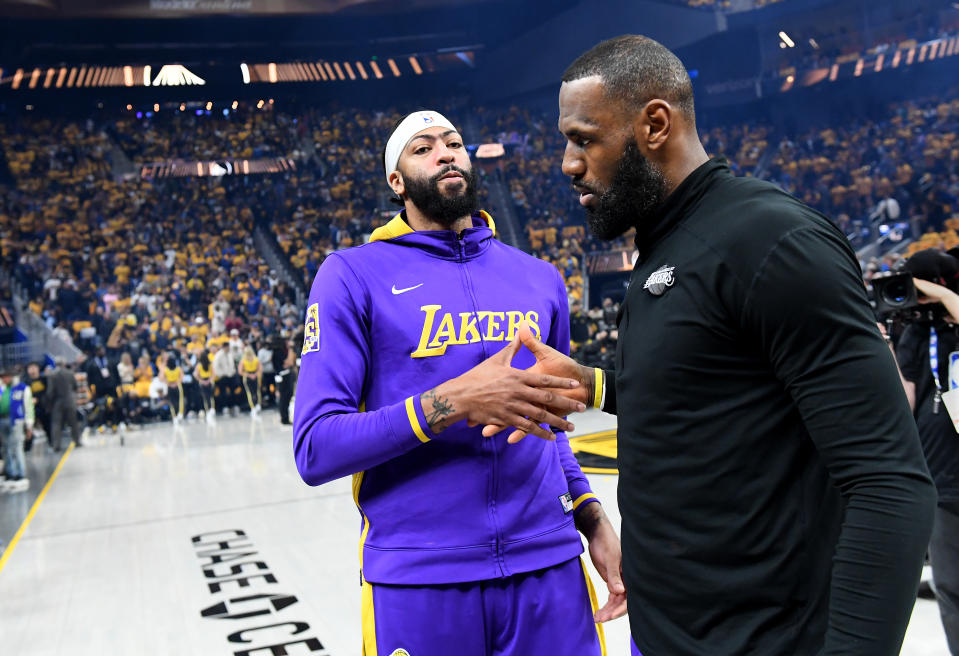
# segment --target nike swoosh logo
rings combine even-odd
[[[422,286],[425,283],[421,283],[415,286],[397,290],[394,283],[392,287],[392,294],[397,295],[416,289]]]

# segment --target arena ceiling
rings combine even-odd
[[[226,58],[259,61],[294,61],[306,57],[347,57],[488,49],[496,47],[583,0],[406,0],[402,2],[375,0],[0,0],[0,65],[35,66],[77,63],[122,65],[157,60],[196,61],[222,61]]]
[[[450,10],[468,6],[496,4],[496,0],[405,0],[401,3],[388,0],[132,0],[0,0],[0,16],[18,16],[48,18],[62,17],[113,18],[180,18],[219,15],[246,16],[281,15],[376,15],[406,13],[430,9]]]

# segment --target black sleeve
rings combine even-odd
[[[898,654],[914,603],[925,551],[931,531],[936,493],[921,450],[917,430],[889,350],[879,332],[867,300],[858,264],[842,238],[821,227],[803,226],[787,233],[770,249],[747,289],[742,318],[744,329],[755,336],[778,377],[795,402],[807,430],[828,471],[848,503],[833,562],[828,623],[823,656],[849,655],[877,656]]]
[[[602,404],[601,410],[607,413],[617,415],[615,380],[615,370],[604,370],[604,384],[605,398]]]

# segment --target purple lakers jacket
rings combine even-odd
[[[316,485],[353,474],[353,495],[361,515],[360,561],[364,578],[372,583],[437,584],[484,580],[545,568],[579,556],[583,547],[572,520],[577,509],[595,499],[563,433],[552,443],[531,436],[512,446],[506,440],[509,430],[489,439],[462,421],[435,435],[424,418],[419,394],[463,373],[508,345],[524,318],[543,341],[564,353],[569,350],[569,323],[565,284],[553,266],[496,241],[490,216],[482,211],[460,236],[451,231],[413,231],[400,215],[373,233],[371,243],[331,254],[317,273],[309,298],[294,415],[294,452],[298,471],[307,484]],[[512,365],[524,369],[535,363],[532,353],[522,347]]]

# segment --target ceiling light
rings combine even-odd
[[[205,85],[205,80],[195,75],[184,66],[180,65],[164,65],[152,83],[153,86]]]

